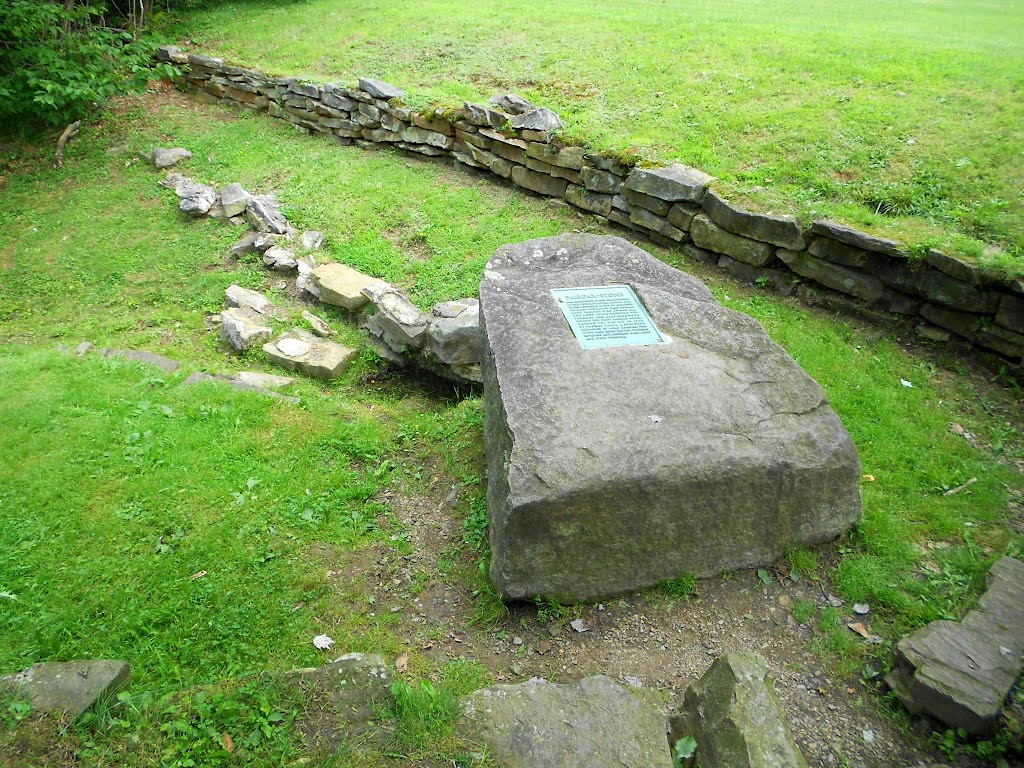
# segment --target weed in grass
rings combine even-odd
[[[689,598],[696,592],[697,586],[697,579],[695,575],[688,573],[684,573],[673,579],[664,581],[659,584],[659,588],[671,597],[684,600]]]
[[[479,585],[473,592],[474,601],[471,625],[486,628],[494,628],[498,626],[505,620],[509,613],[507,605],[491,584],[484,573]],[[481,567],[485,563],[481,561]]]
[[[817,612],[817,606],[813,601],[802,599],[794,603],[792,611],[794,619],[801,624],[808,624]]]
[[[536,617],[538,622],[545,624],[561,621],[568,617],[570,613],[569,609],[570,608],[553,598],[534,597],[534,603],[536,610]]]
[[[817,652],[833,660],[839,673],[848,676],[854,674],[866,652],[864,647],[847,627],[844,614],[838,609],[830,607],[824,610],[819,618],[815,636],[810,645]]]
[[[795,575],[800,578],[815,581],[819,581],[819,561],[817,553],[808,547],[790,547],[787,551],[787,559],[791,577]]]
[[[393,684],[392,691],[395,697],[394,714],[397,720],[394,741],[403,754],[434,759],[453,758],[455,754],[465,752],[465,746],[455,734],[454,726],[460,710],[459,703],[462,697],[487,683],[488,678],[482,667],[477,663],[468,661],[455,661],[447,664],[440,671],[436,681],[422,680],[414,683],[398,681]]]

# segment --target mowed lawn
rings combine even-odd
[[[248,765],[276,765],[306,753],[286,726],[302,709],[266,676],[329,658],[310,644],[315,634],[330,633],[336,649],[409,655],[393,739],[358,765],[442,764],[465,751],[450,729],[459,696],[488,679],[477,659],[438,661],[397,635],[398,616],[379,607],[355,567],[361,557],[398,559],[412,551],[408,527],[389,500],[389,492],[444,498],[454,483],[465,488],[451,514],[466,533],[445,554],[448,571],[416,574],[419,586],[442,577],[473,597],[474,614],[496,613],[484,581],[482,399],[444,396],[420,382],[390,374],[367,348],[345,377],[328,385],[304,380],[298,406],[211,385],[191,389],[180,384],[191,371],[271,370],[256,350],[238,359],[224,352],[203,318],[221,307],[224,288],[233,282],[265,291],[280,305],[293,305],[255,258],[231,263],[224,254],[241,232],[210,221],[187,222],[153,169],[134,159],[140,149],[181,144],[195,153],[179,170],[209,184],[239,181],[256,192],[277,190],[293,223],[326,232],[328,256],[399,284],[422,306],[475,293],[485,262],[500,244],[578,229],[608,233],[593,220],[473,175],[390,151],[368,151],[305,135],[279,120],[208,106],[172,92],[139,100],[82,131],[61,171],[50,168],[50,147],[10,154],[0,233],[0,676],[41,661],[94,657],[129,659],[136,679],[127,709],[86,721],[67,734],[84,765],[173,766],[228,764],[220,734],[245,735]],[[849,674],[872,654],[884,659],[901,633],[937,617],[957,617],[974,601],[994,557],[1024,552],[1024,539],[1007,525],[1008,504],[1022,485],[1011,465],[1023,459],[1018,390],[907,352],[893,340],[729,279],[647,244],[653,253],[705,279],[722,303],[753,315],[822,385],[859,447],[865,474],[863,523],[833,546],[793,552],[792,561],[844,599],[872,604],[872,627],[888,644],[869,647],[850,634],[835,608],[815,616],[815,650]],[[184,363],[173,376],[135,364],[58,352],[82,341],[162,352]],[[0,751],[16,742],[18,710],[0,700]],[[341,311],[321,308],[347,342],[362,345],[360,333]],[[498,613],[496,633],[516,627]],[[973,479],[978,481],[952,496],[944,493]],[[950,430],[961,423],[974,442]]]
[[[219,3],[187,22],[190,47],[277,74],[304,75],[317,80],[351,82],[358,76],[377,76],[407,88],[412,103],[475,101],[507,88],[561,113],[571,134],[600,149],[638,147],[650,158],[679,160],[714,173],[732,194],[765,209],[836,217],[917,243],[940,245],[1019,274],[1024,268],[1024,3],[1008,0],[811,0],[731,0],[727,2],[625,0],[501,1],[424,0],[420,2],[332,0],[276,1]],[[1005,253],[985,252],[982,241],[999,246]]]

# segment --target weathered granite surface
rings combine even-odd
[[[988,588],[975,607],[959,622],[937,621],[903,638],[898,645],[894,669],[886,680],[910,712],[925,714],[974,735],[984,735],[993,727],[1008,693],[1022,672],[1024,649],[1024,562],[1004,556],[990,570]]]
[[[828,541],[854,524],[860,516],[859,465],[856,449],[821,389],[753,319],[719,305],[703,284],[617,237],[567,235],[504,246],[487,265],[480,292],[486,418],[492,582],[506,598],[519,599],[541,595],[564,599],[587,599],[648,586],[688,571],[702,576],[772,562],[792,544]],[[670,344],[582,350],[562,315],[549,289],[630,283]]]
[[[518,685],[498,685],[476,691],[464,699],[460,730],[471,740],[483,742],[495,763],[504,768],[672,768],[665,709],[647,691],[626,688],[607,677],[599,675],[571,684],[558,685],[536,678]]]
[[[807,764],[787,724],[771,678],[767,661],[758,654],[735,652],[718,658],[701,678],[687,689],[684,700],[684,722],[675,726],[697,741],[697,761],[702,768],[807,768]]]
[[[0,678],[0,685],[6,685],[27,695],[35,709],[43,711],[64,712],[75,718],[97,703],[129,687],[131,676],[131,668],[129,662],[110,660],[84,660],[67,662],[48,662],[36,664],[18,673]]]

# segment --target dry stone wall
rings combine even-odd
[[[803,228],[794,216],[755,212],[729,202],[713,188],[713,176],[680,164],[653,168],[626,165],[623,160],[559,142],[556,131],[563,127],[557,115],[511,94],[496,95],[489,104],[466,103],[461,110],[413,111],[402,101],[405,91],[375,79],[361,78],[357,88],[274,77],[166,46],[157,57],[182,66],[186,87],[204,100],[262,111],[313,132],[330,135],[340,143],[367,146],[385,144],[422,155],[454,159],[456,164],[496,175],[534,193],[564,199],[568,204],[638,233],[659,244],[683,250],[690,257],[719,266],[735,276],[838,310],[915,329],[919,336],[963,352],[975,348],[1019,368],[1024,354],[1024,279],[1006,280],[932,248],[921,258],[912,258],[908,246],[822,218]]]

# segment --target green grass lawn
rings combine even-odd
[[[638,147],[652,158],[677,159],[717,175],[732,194],[767,209],[836,217],[916,242],[939,244],[1019,274],[1024,273],[1024,138],[1024,5],[1018,2],[863,0],[698,2],[694,0],[597,2],[593,0],[464,3],[451,0],[358,3],[348,0],[236,1],[216,4],[187,22],[191,47],[274,73],[348,82],[362,75],[384,78],[408,89],[414,104],[485,99],[496,91],[513,90],[564,115],[569,133],[600,149]],[[1006,254],[985,254],[979,240],[1002,246]]]
[[[380,611],[345,570],[361,552],[409,553],[408,527],[397,517],[385,492],[464,485],[454,516],[466,525],[466,540],[449,553],[446,577],[474,596],[478,615],[493,609],[479,574],[484,465],[481,398],[460,399],[385,372],[369,350],[337,383],[300,383],[301,407],[216,386],[180,387],[192,370],[269,369],[255,351],[236,361],[204,327],[203,313],[217,311],[231,282],[266,291],[282,305],[290,301],[273,287],[278,278],[252,262],[224,263],[224,253],[240,232],[208,221],[186,223],[155,171],[131,158],[153,145],[186,145],[195,155],[181,171],[210,183],[237,181],[256,191],[278,190],[293,223],[327,233],[329,256],[403,286],[422,307],[475,293],[485,261],[503,243],[579,229],[602,232],[591,219],[509,188],[390,151],[370,152],[307,136],[278,121],[204,105],[175,94],[147,97],[82,132],[62,170],[49,169],[48,150],[25,147],[10,155],[0,228],[0,675],[40,661],[93,657],[126,658],[133,664],[134,688],[126,709],[86,720],[67,734],[84,765],[181,766],[225,760],[220,733],[249,734],[247,765],[279,765],[304,753],[287,727],[298,708],[265,675],[324,661],[310,639],[326,631],[339,649],[412,654],[394,738],[358,763],[377,766],[456,758],[466,747],[450,734],[455,700],[488,676],[474,659],[439,662],[402,643],[394,615]],[[704,278],[725,304],[753,315],[824,387],[860,450],[865,472],[863,524],[835,545],[791,555],[805,573],[818,572],[844,599],[872,603],[873,629],[888,640],[935,617],[960,615],[980,591],[987,566],[1000,554],[1024,552],[1024,539],[1007,525],[1007,501],[1022,488],[1011,462],[1023,459],[1018,390],[908,352],[891,339],[732,281],[657,249],[654,253]],[[158,351],[184,363],[176,374],[96,356],[77,359],[54,348],[83,341]],[[817,649],[850,672],[874,650],[855,643],[835,615],[822,618]],[[0,752],[16,743],[18,711],[0,703]],[[359,343],[359,333],[344,313],[323,308],[346,340]],[[950,431],[951,421],[976,434],[976,445]],[[974,477],[978,482],[952,497],[942,493]],[[432,681],[438,693],[417,687],[419,679]]]

